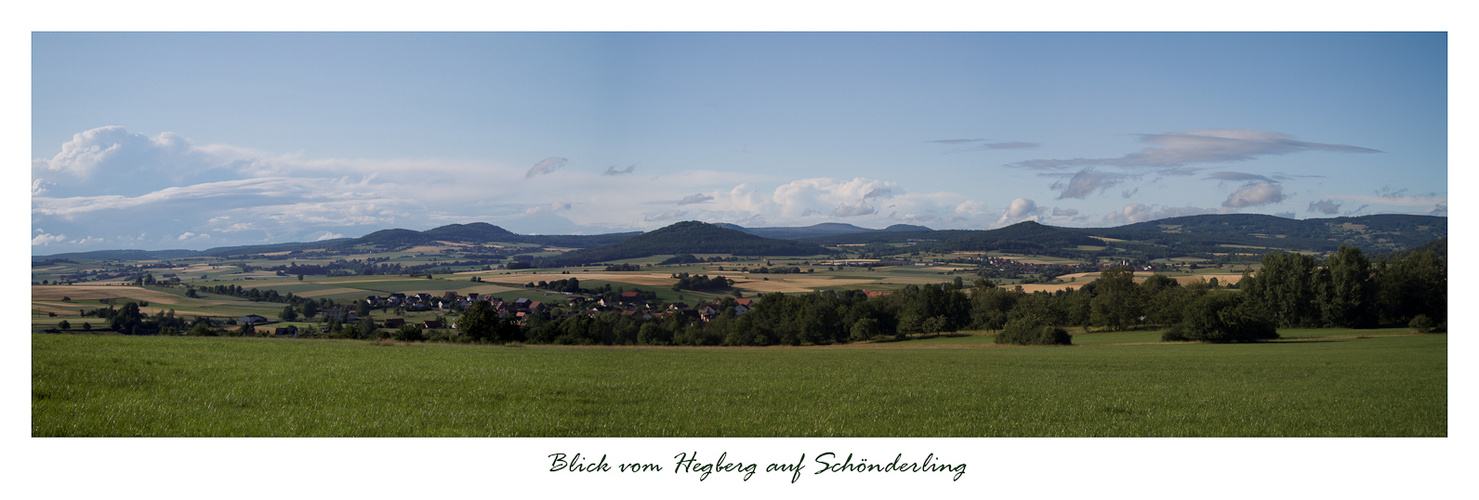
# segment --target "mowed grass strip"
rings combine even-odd
[[[1359,338],[1340,335],[1307,336],[1297,341],[1242,345],[1179,343],[1112,343],[1057,347],[1002,347],[979,342],[985,336],[945,338],[977,341],[954,349],[908,348],[913,341],[866,346],[781,348],[502,347],[440,344],[378,345],[361,341],[65,335],[32,335],[32,436],[1447,436],[1446,335],[1390,335]],[[1141,340],[1142,332],[1115,339],[1108,333],[1103,340]]]

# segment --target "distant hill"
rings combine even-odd
[[[129,249],[121,249],[119,250],[104,250],[68,253],[33,257],[33,261],[45,259],[122,260],[138,261],[143,260],[158,260],[187,257],[201,255],[201,251],[185,250],[156,250],[152,251]]]
[[[947,251],[989,251],[993,250],[1027,252],[1042,252],[1075,247],[1102,245],[1102,241],[1062,228],[1043,225],[1032,221],[1026,221],[999,229],[987,231],[972,231],[957,237],[939,242],[934,248]]]
[[[494,225],[483,222],[476,222],[467,224],[453,224],[439,227],[421,232],[424,236],[438,240],[461,242],[492,242],[515,241],[521,238],[521,236]]]
[[[583,248],[612,244],[641,233],[639,232],[616,233],[599,235],[520,235],[488,223],[478,222],[466,224],[453,224],[422,231],[403,229],[388,229],[373,232],[362,237],[311,243],[290,243],[261,246],[212,249],[201,252],[207,255],[237,255],[245,253],[264,253],[321,248],[332,250],[345,250],[367,246],[385,250],[445,242],[469,244],[508,243],[531,243],[548,246]]]
[[[771,255],[778,256],[795,256],[825,254],[827,250],[815,244],[787,240],[773,239],[697,221],[685,221],[635,236],[615,244],[573,251],[544,259],[537,265],[546,266],[569,266],[665,254],[724,253],[753,256]]]
[[[1407,249],[1447,236],[1447,217],[1391,214],[1299,220],[1259,214],[1222,214],[1178,217],[1108,228],[1090,228],[1072,229],[1081,234],[1150,243],[1187,251],[1225,245],[1267,246],[1325,252],[1335,250],[1342,245],[1359,247],[1368,254]]]
[[[756,235],[768,238],[783,239],[806,239],[845,234],[872,233],[887,231],[930,231],[928,227],[899,224],[883,229],[871,229],[843,223],[821,223],[804,227],[777,227],[747,228],[733,224],[725,223],[719,223],[714,226]]]
[[[795,228],[745,228],[731,224],[711,224],[689,221],[649,232],[630,232],[593,235],[520,235],[488,223],[453,224],[422,231],[403,229],[379,230],[361,237],[321,241],[223,247],[204,250],[109,250],[33,256],[33,261],[48,259],[125,260],[152,260],[199,256],[235,256],[324,248],[332,250],[370,249],[389,250],[444,241],[459,243],[530,243],[547,246],[590,250],[571,257],[593,262],[656,254],[731,253],[742,255],[809,255],[825,253],[818,245],[908,242],[933,251],[977,251],[998,250],[1043,253],[1071,251],[1078,246],[1106,246],[1104,238],[1115,241],[1110,245],[1134,249],[1150,257],[1228,252],[1226,245],[1329,252],[1343,245],[1360,247],[1368,256],[1411,249],[1447,237],[1447,217],[1393,214],[1300,220],[1257,214],[1224,214],[1179,217],[1106,228],[1060,228],[1029,221],[994,230],[935,230],[922,226],[898,224],[879,230],[838,223],[827,223]]]
[[[1405,258],[1412,254],[1418,254],[1431,251],[1437,256],[1442,259],[1447,260],[1448,241],[1446,237],[1409,249],[1403,250],[1378,255],[1368,256],[1372,262],[1383,260],[1392,261]]]

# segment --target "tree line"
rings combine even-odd
[[[1101,272],[1098,280],[1060,291],[1027,293],[980,278],[967,288],[961,278],[942,284],[910,285],[887,294],[871,294],[862,290],[822,291],[805,294],[762,293],[743,311],[734,297],[720,298],[708,322],[696,309],[678,309],[643,320],[647,312],[606,311],[592,314],[581,308],[553,308],[528,314],[521,324],[510,317],[501,318],[482,300],[458,314],[457,335],[427,333],[414,326],[391,332],[380,330],[364,313],[358,324],[329,326],[327,334],[354,327],[354,338],[442,339],[464,341],[605,345],[815,345],[905,338],[970,329],[997,331],[996,342],[1023,344],[1070,344],[1067,328],[1107,331],[1166,328],[1163,339],[1232,342],[1277,338],[1277,328],[1411,326],[1423,331],[1446,330],[1447,296],[1446,260],[1431,251],[1390,255],[1374,263],[1355,247],[1342,247],[1324,261],[1297,253],[1266,254],[1258,273],[1247,271],[1238,283],[1224,287],[1201,281],[1185,284],[1157,273],[1138,283],[1131,267],[1112,267]],[[122,309],[97,310],[90,313],[108,320],[113,329],[127,333],[155,333],[170,325],[174,331],[187,326],[163,314],[150,319],[138,313],[137,305],[128,304]],[[288,295],[280,297],[258,296],[259,300],[285,301],[308,310],[325,304]],[[210,291],[251,296],[257,290],[225,285]],[[582,290],[573,277],[545,285]],[[605,285],[602,292],[619,295]]]

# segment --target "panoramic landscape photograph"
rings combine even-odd
[[[1448,319],[1449,37],[1443,32],[35,32],[30,37],[29,436],[41,446],[132,446],[157,440],[55,440],[60,437],[586,438],[571,440],[435,440],[438,451],[501,456],[538,481],[644,472],[667,483],[983,483],[1000,467],[1060,468],[1064,445],[1132,446],[1118,440],[990,440],[950,438],[1425,438],[1376,442],[1430,446],[1450,436]],[[257,454],[249,465],[222,453],[261,440],[163,440],[171,450],[268,470],[287,457]],[[1244,440],[1151,440],[1152,447],[1214,461]],[[1260,443],[1346,446],[1366,454],[1370,440],[1277,440]],[[1158,456],[1148,469],[1210,467]],[[324,450],[384,441],[315,440]],[[380,451],[384,469],[422,470]],[[1004,465],[1004,449],[1046,462]],[[915,440],[816,440],[804,438],[924,438]]]

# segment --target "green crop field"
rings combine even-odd
[[[365,341],[240,338],[131,337],[114,335],[32,335],[32,436],[1447,436],[1447,335],[1414,335],[1402,330],[1286,330],[1282,341],[1252,344],[1161,343],[1157,332],[1078,333],[1069,347],[1002,347],[980,334],[860,345],[793,348],[518,347],[440,344],[381,345]]]

